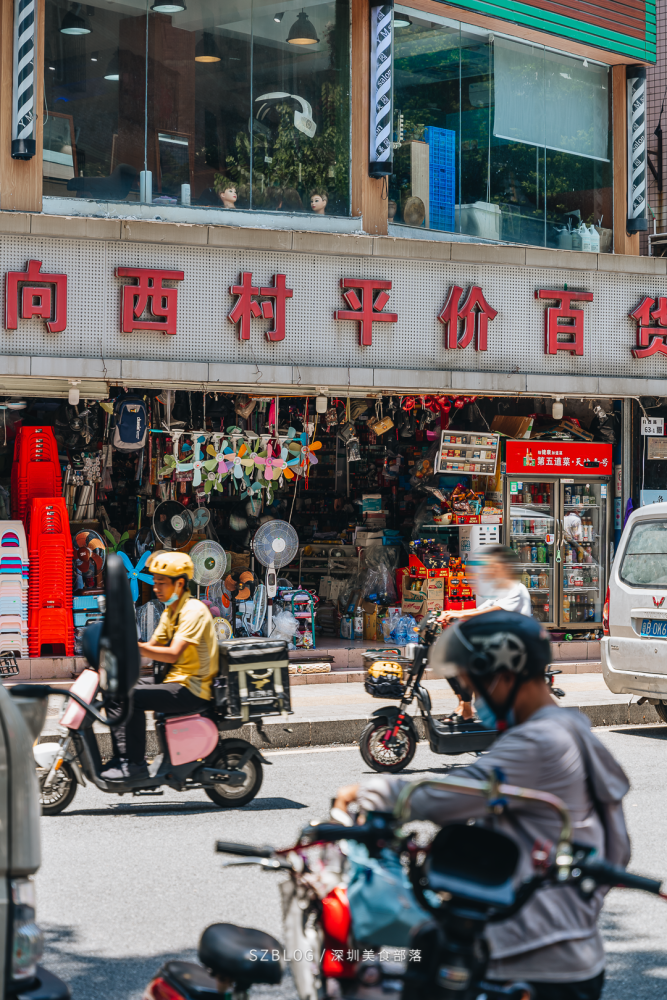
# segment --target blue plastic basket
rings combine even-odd
[[[430,126],[425,129],[425,139],[429,147],[429,220],[430,228],[448,230],[453,230],[455,226],[455,188],[456,166],[456,133],[452,130]]]

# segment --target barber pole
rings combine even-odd
[[[392,111],[393,83],[392,75],[393,45],[393,2],[379,6],[371,7],[370,42],[371,48],[370,71],[370,117],[369,175],[374,178],[381,178],[393,173]]]
[[[628,154],[627,199],[627,232],[645,231],[648,227],[647,210],[647,162],[646,139],[646,67],[628,67],[626,76],[627,84],[627,132]]]
[[[15,0],[14,15],[13,60],[13,96],[11,157],[19,159],[31,159],[36,153],[35,129],[34,75],[35,67],[35,0]]]

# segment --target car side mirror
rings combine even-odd
[[[106,611],[99,642],[99,663],[100,687],[104,694],[119,700],[126,700],[139,679],[140,669],[140,656],[138,646],[135,610],[125,566],[118,555],[112,553],[107,556],[105,571]]]

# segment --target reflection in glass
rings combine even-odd
[[[155,0],[148,13],[108,0],[99,0],[95,6],[72,9],[66,0],[46,0],[44,194],[121,201],[140,200],[139,174],[147,170],[153,204],[300,212],[321,215],[349,215],[350,113],[350,0],[283,5],[282,11],[268,4],[249,9],[236,0],[213,3],[208,0]]]

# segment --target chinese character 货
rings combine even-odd
[[[240,276],[240,284],[230,286],[230,294],[237,296],[237,301],[228,316],[229,321],[238,326],[240,340],[250,340],[251,318],[273,319],[273,328],[265,332],[269,341],[275,342],[284,340],[286,331],[286,300],[293,297],[294,291],[286,287],[286,276],[282,274],[273,275],[273,286],[260,287],[252,286],[252,272],[242,272]],[[260,296],[265,299],[260,303],[254,299]]]
[[[148,330],[174,335],[177,331],[177,311],[178,289],[163,286],[163,280],[178,281],[184,280],[184,271],[145,268],[116,267],[115,276],[135,279],[136,284],[126,284],[121,287],[121,331],[128,333],[137,330]],[[150,318],[142,318],[148,306]]]
[[[397,323],[399,314],[382,311],[389,300],[389,292],[392,287],[392,280],[342,278],[340,284],[342,294],[350,309],[334,310],[334,320],[351,320],[359,323],[359,342],[361,346],[372,346],[373,322],[386,322]],[[357,292],[361,292],[361,300]],[[375,297],[375,291],[380,293]]]
[[[545,354],[555,354],[561,350],[570,352],[578,356],[583,356],[584,350],[584,313],[583,309],[572,308],[572,301],[593,301],[593,293],[558,290],[537,289],[534,297],[541,299],[555,299],[559,302],[557,306],[549,306],[545,312]],[[563,335],[568,335],[568,340],[562,340],[558,338]],[[572,321],[564,323],[560,320]]]
[[[458,286],[452,286],[446,302],[437,318],[445,325],[446,331],[445,347],[450,348],[465,348],[470,344],[475,336],[475,351],[487,351],[488,343],[488,324],[499,314],[485,299],[480,286],[472,286],[464,303],[460,307],[460,300],[464,290]],[[458,320],[464,321],[463,333],[460,340],[458,334]]]
[[[656,300],[649,297],[645,297],[636,309],[629,313],[630,318],[637,321],[637,341],[632,353],[635,358],[644,358],[656,353],[667,354],[667,344],[664,340],[667,336],[667,298],[661,296]],[[655,321],[658,325],[651,325],[651,320]],[[657,308],[653,307],[657,301]]]
[[[42,261],[30,259],[27,263],[26,270],[22,272],[16,271],[7,272],[5,278],[5,327],[8,331],[17,329],[18,325],[20,297],[20,317],[24,319],[40,317],[45,321],[47,330],[51,333],[65,331],[67,322],[67,275],[41,272]]]

